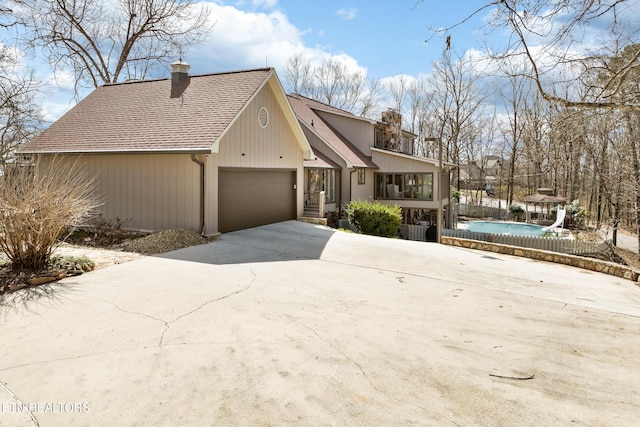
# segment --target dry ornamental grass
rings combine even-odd
[[[45,158],[39,156],[33,165],[16,164],[8,168],[0,184],[0,249],[8,258],[14,269],[28,269],[37,270],[46,267],[54,250],[68,226],[79,223],[91,215],[100,204],[95,194],[93,181],[78,167],[77,163],[63,158],[50,156]]]

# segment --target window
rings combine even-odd
[[[411,174],[387,174],[377,173],[375,176],[375,197],[378,199],[404,199],[433,200],[433,173]]]
[[[336,199],[335,196],[335,170],[329,169],[324,171],[325,179],[324,185],[325,197],[325,201],[328,203],[334,203]]]
[[[363,185],[365,184],[366,176],[366,169],[364,168],[358,168],[357,171],[358,181],[358,185]]]
[[[384,129],[380,127],[376,127],[374,131],[374,147],[377,148],[384,148]]]

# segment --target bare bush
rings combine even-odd
[[[48,265],[52,253],[69,227],[79,224],[93,214],[100,203],[94,191],[93,180],[88,177],[78,165],[78,160],[71,161],[62,157],[38,157],[33,165],[11,165],[0,183],[0,250],[6,254],[15,269],[42,269]]]

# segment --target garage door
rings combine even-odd
[[[219,232],[226,232],[288,220],[296,218],[296,193],[294,189],[296,175],[295,171],[251,170],[219,170]]]

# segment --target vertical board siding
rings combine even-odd
[[[238,118],[224,136],[221,141],[219,151],[219,167],[261,168],[298,169],[302,166],[303,158],[301,149],[277,101],[268,86],[265,86]],[[258,112],[261,106],[267,107],[269,114],[269,122],[267,128],[262,128],[258,122]]]
[[[363,153],[367,156],[371,156],[371,148],[374,144],[375,138],[374,128],[369,121],[354,120],[354,118],[348,117],[343,117],[339,115],[320,111],[316,112],[342,135],[359,149]]]
[[[218,232],[218,168],[243,168],[295,170],[297,186],[296,203],[298,216],[302,214],[304,194],[303,152],[270,87],[266,84],[240,115],[224,135],[219,144],[219,153],[207,156],[206,215],[207,233]],[[267,108],[269,115],[269,120],[266,128],[262,128],[258,122],[258,112],[262,106]]]
[[[374,170],[367,169],[365,172],[365,184],[363,185],[358,184],[358,176],[357,172],[350,173],[351,185],[351,200],[373,200],[374,196]]]
[[[191,161],[189,154],[86,154],[81,156],[69,156],[70,161],[79,158],[79,162],[95,180],[97,190],[104,203],[99,210],[104,219],[112,221],[120,220],[124,229],[156,231],[166,229],[185,229],[198,231],[199,227],[200,185],[199,166]]]
[[[434,173],[434,179],[436,179],[438,170],[437,165],[418,160],[415,160],[391,154],[382,153],[375,151],[372,154],[372,160],[380,169],[376,172],[411,173]]]

